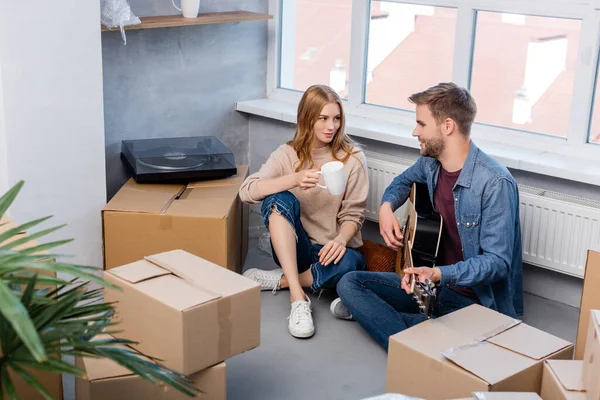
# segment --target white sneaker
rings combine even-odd
[[[273,293],[281,289],[280,284],[281,278],[283,275],[283,270],[280,268],[272,270],[264,270],[253,268],[244,272],[242,275],[253,280],[259,283],[262,291],[268,290],[272,290]]]
[[[305,300],[294,301],[291,305],[291,312],[288,318],[289,321],[288,328],[291,335],[298,338],[308,338],[314,335],[314,326],[312,316],[311,304],[310,299]]]
[[[352,315],[343,304],[340,297],[339,299],[339,297],[332,301],[332,302],[330,306],[330,310],[334,316],[341,319],[348,320],[352,320],[354,319]]]

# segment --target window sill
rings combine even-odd
[[[534,150],[516,146],[475,139],[476,144],[488,154],[507,167],[510,168],[563,179],[600,186],[600,161],[583,161],[578,158],[561,155],[541,150]],[[382,121],[349,114],[346,114],[346,133],[350,135],[411,148],[419,149],[418,141],[412,135],[413,126]],[[269,99],[259,99],[236,103],[236,110],[241,112],[296,124],[296,107],[290,103]]]

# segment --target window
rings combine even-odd
[[[575,70],[577,62],[581,21],[576,20],[479,11],[477,15],[476,31],[471,83],[471,91],[478,104],[477,122],[516,129],[563,137],[567,136],[573,94]]]
[[[352,0],[283,0],[282,5],[282,23],[280,81],[279,87],[283,88],[303,91],[313,84],[325,84],[330,86],[343,97],[347,97],[347,84],[349,71]]]
[[[275,33],[269,40],[269,99],[297,104],[302,91],[314,83],[330,84],[344,99],[347,115],[390,123],[404,134],[414,126],[414,106],[406,99],[412,94],[444,81],[451,81],[470,89],[478,105],[478,113],[472,137],[510,146],[589,160],[600,160],[600,87],[599,63],[600,57],[600,1],[596,0],[328,0],[270,0],[271,13],[276,16]]]
[[[594,98],[592,115],[589,132],[588,133],[588,142],[596,144],[600,144],[600,88],[598,87],[598,83],[600,79],[600,68],[598,68],[597,76],[596,81],[596,86]]]
[[[367,64],[365,78],[366,94],[365,103],[412,110],[415,106],[408,102],[407,97],[414,93],[441,82],[452,80],[452,62],[454,49],[457,9],[400,3],[388,1],[372,1],[371,6],[368,41]]]

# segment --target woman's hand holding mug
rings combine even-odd
[[[294,174],[294,178],[297,185],[300,189],[305,190],[310,189],[316,187],[319,180],[319,173],[320,167],[312,169],[300,171]]]

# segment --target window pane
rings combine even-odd
[[[581,21],[577,20],[485,12],[478,12],[471,84],[471,91],[478,105],[477,121],[484,123],[557,136],[566,137],[568,127],[581,25]]]
[[[347,97],[347,82],[349,69],[350,49],[350,39],[352,0],[283,0],[281,55],[280,87],[302,91],[314,84],[328,84],[343,97]]]
[[[440,82],[451,81],[457,9],[397,3],[388,1],[371,1],[371,18],[369,27],[367,71],[366,76],[366,103],[413,110],[414,106],[406,100],[411,94],[423,90]]]
[[[594,104],[593,108],[588,140],[591,143],[595,143],[600,144],[600,87],[597,86],[600,82],[600,68],[599,66],[597,73],[595,92],[594,99]]]

